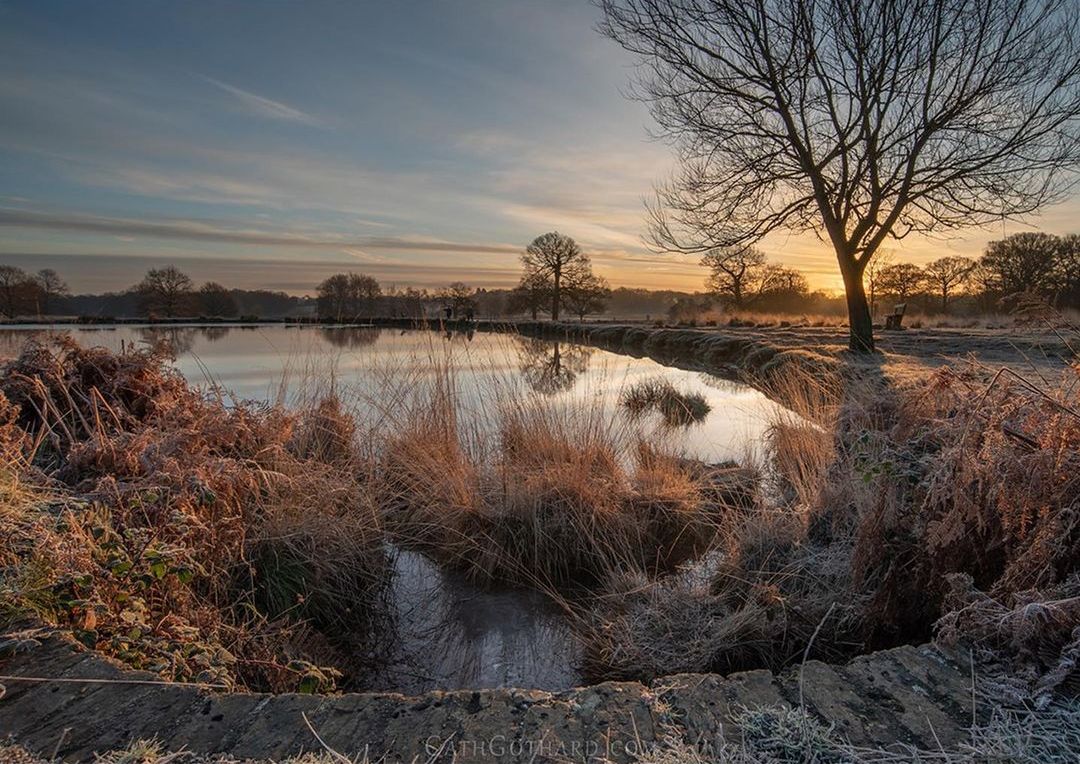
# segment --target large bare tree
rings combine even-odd
[[[573,269],[591,269],[588,257],[584,254],[579,246],[571,237],[555,232],[549,232],[539,236],[530,243],[521,257],[525,278],[533,280],[541,280],[548,283],[551,302],[551,317],[553,321],[559,320],[559,312],[563,299],[564,277]]]
[[[885,241],[1026,215],[1064,197],[1080,160],[1080,54],[1077,0],[598,0],[604,14],[600,30],[640,58],[637,95],[648,103],[662,134],[676,145],[680,170],[659,191],[652,213],[652,243],[662,250],[704,252],[716,247],[746,246],[779,229],[814,232],[832,245],[846,288],[852,350],[873,350],[872,322],[863,286],[863,271]]]

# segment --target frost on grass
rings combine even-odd
[[[669,729],[665,737],[654,745],[646,746],[637,759],[638,764],[919,764],[987,764],[991,762],[1022,764],[1073,764],[1080,759],[1080,700],[1060,701],[1040,710],[1024,706],[1011,707],[1000,705],[984,691],[981,695],[986,711],[982,720],[970,729],[970,737],[954,749],[919,749],[900,744],[878,747],[853,746],[831,726],[820,721],[802,708],[773,706],[739,710],[732,719],[741,739],[718,746],[697,746],[687,743],[675,728]]]

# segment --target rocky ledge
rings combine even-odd
[[[856,745],[885,746],[899,742],[937,751],[962,741],[972,720],[971,669],[965,657],[933,646],[902,647],[861,657],[839,667],[812,661],[778,675],[761,670],[728,675],[675,675],[646,684],[608,683],[555,693],[518,689],[434,692],[414,697],[382,693],[322,696],[215,693],[195,687],[160,683],[154,674],[130,671],[57,635],[33,641],[0,663],[0,739],[11,735],[29,749],[53,753],[67,761],[93,761],[95,753],[124,746],[132,740],[157,738],[165,749],[257,759],[277,759],[327,746],[346,755],[386,761],[628,761],[653,742],[675,735],[705,747],[738,740],[740,733],[730,720],[742,708],[800,705]]]

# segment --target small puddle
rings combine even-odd
[[[371,689],[416,694],[432,690],[473,689],[500,687],[520,687],[556,691],[584,684],[576,668],[580,661],[580,645],[562,613],[538,591],[514,588],[493,589],[472,584],[461,574],[441,569],[421,553],[392,547],[393,575],[390,594],[396,617],[398,650],[372,680]]]

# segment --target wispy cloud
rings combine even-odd
[[[349,238],[323,237],[277,231],[229,228],[193,220],[173,220],[153,221],[0,208],[0,226],[19,227],[50,231],[67,231],[118,236],[143,236],[161,239],[173,239],[231,244],[336,249],[344,251],[373,249],[378,250],[448,253],[502,254],[517,254],[521,248],[505,244],[454,242],[423,238],[401,237],[369,237]]]
[[[243,106],[253,113],[262,116],[273,119],[295,122],[318,127],[324,126],[323,122],[314,116],[279,101],[273,100],[222,81],[208,76],[202,76],[204,80],[235,97]]]

